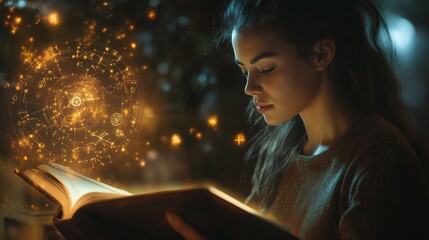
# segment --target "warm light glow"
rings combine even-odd
[[[15,19],[15,23],[18,24],[20,24],[22,20],[22,18],[20,17],[16,17]]]
[[[197,139],[201,139],[202,137],[202,133],[201,132],[197,132],[196,135],[195,135]]]
[[[135,49],[137,45],[135,44],[137,43],[132,42],[131,44],[131,48]]]
[[[176,146],[180,145],[182,141],[180,136],[177,134],[173,134],[171,137],[171,144],[172,146]]]
[[[156,17],[156,12],[154,10],[150,10],[148,14],[148,18],[151,20],[154,20]]]
[[[53,12],[49,14],[47,18],[48,19],[48,23],[52,25],[58,25],[59,23],[59,14],[57,12]]]
[[[240,133],[236,135],[234,141],[236,144],[240,146],[241,145],[245,143],[246,139],[244,134],[242,133]]]
[[[140,166],[143,167],[146,165],[146,162],[143,160],[140,161]]]
[[[218,124],[218,118],[215,114],[214,116],[211,116],[209,117],[207,122],[209,126],[213,128],[217,128]]]

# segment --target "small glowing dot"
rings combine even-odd
[[[182,141],[180,136],[177,134],[173,134],[171,137],[171,144],[172,146],[176,146],[180,145]]]
[[[154,20],[156,17],[156,12],[154,10],[150,10],[148,14],[148,18],[151,20]]]
[[[104,6],[108,6],[108,2],[104,2],[103,5]]]
[[[145,144],[147,145],[145,146],[147,146],[151,145],[150,144],[149,140],[148,142],[147,140]]]
[[[28,159],[27,155],[26,157],[25,155],[23,158],[24,161],[27,161]]]
[[[213,128],[216,128],[218,125],[218,118],[215,114],[214,116],[210,116],[207,121],[208,125]]]
[[[48,23],[52,25],[58,25],[59,23],[59,14],[57,12],[53,12],[49,14],[47,18],[48,18]]]
[[[132,42],[131,44],[131,48],[135,49],[137,45],[135,44],[137,43]]]
[[[146,164],[147,163],[143,160],[140,161],[140,166],[144,167]]]
[[[148,68],[148,66],[147,65],[143,65],[142,69],[145,70],[149,69]]]
[[[29,42],[34,42],[34,38],[32,37],[30,37],[29,40]]]
[[[121,150],[123,152],[127,151],[126,150],[125,147],[122,147]]]
[[[202,133],[201,132],[197,132],[196,134],[196,138],[199,139],[203,138],[202,137]]]
[[[16,24],[20,24],[22,20],[22,18],[20,17],[16,17],[14,21],[15,21]]]

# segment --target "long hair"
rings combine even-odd
[[[274,33],[285,41],[292,43],[297,47],[299,57],[308,63],[312,53],[312,48],[317,41],[326,38],[332,38],[336,45],[336,55],[328,70],[330,76],[338,93],[345,99],[357,110],[363,112],[375,112],[382,116],[397,127],[412,145],[422,163],[427,178],[427,154],[423,140],[411,126],[406,116],[406,109],[401,98],[400,89],[394,70],[396,65],[394,48],[391,42],[387,27],[378,7],[372,0],[232,0],[225,6],[221,28],[216,37],[217,44],[230,40],[232,31],[260,30]],[[263,210],[269,207],[274,199],[281,175],[305,133],[305,129],[301,118],[297,115],[289,121],[277,126],[269,126],[263,123],[263,118],[256,113],[253,106],[249,105],[247,113],[253,125],[263,127],[252,139],[246,158],[257,160],[252,180],[253,184],[252,191],[248,199],[257,201]]]

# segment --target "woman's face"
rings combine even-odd
[[[260,32],[250,32],[232,31],[232,44],[235,56],[235,61],[241,69],[246,78],[245,93],[252,97],[257,111],[262,114],[266,122],[270,125],[277,125],[289,120],[309,106],[318,94],[321,84],[321,72],[308,64],[298,57],[295,45],[285,42],[273,34]]]

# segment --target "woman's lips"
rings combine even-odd
[[[255,103],[256,108],[258,112],[262,114],[264,113],[273,107],[273,105],[271,104],[267,104]]]

